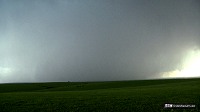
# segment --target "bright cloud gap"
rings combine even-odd
[[[200,67],[199,69],[200,65],[200,50],[199,50],[196,49],[192,50],[188,52],[186,57],[184,58],[181,69],[179,70],[177,69],[173,71],[167,72],[162,73],[162,76],[165,78],[183,78],[196,77],[200,77]]]

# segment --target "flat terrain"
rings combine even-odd
[[[98,112],[163,112],[167,111],[174,112],[197,112],[200,107],[200,78],[196,79],[177,79],[155,80],[124,81],[100,82],[63,82],[41,83],[20,83],[4,84],[0,84],[0,112],[59,112]],[[164,109],[164,103],[188,103],[195,104],[197,108],[189,109]]]

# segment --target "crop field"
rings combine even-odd
[[[147,80],[125,81],[118,81],[96,82],[60,82],[38,83],[18,83],[0,84],[0,112],[195,112],[200,111],[200,78],[193,79],[177,79]],[[195,108],[186,108],[170,109],[164,108],[164,103],[183,104],[195,104]]]

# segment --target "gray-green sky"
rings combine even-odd
[[[87,81],[122,80],[148,79],[155,78],[161,78],[160,73],[177,70],[185,55],[187,50],[195,49],[199,50],[200,44],[200,0],[0,0],[0,82],[26,82],[49,81]]]

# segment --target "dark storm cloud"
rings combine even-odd
[[[38,0],[33,1],[19,0],[20,1],[10,0],[8,1],[0,0],[0,60],[0,82],[7,82],[52,81],[80,81],[113,80],[127,80],[155,78],[160,78],[159,73],[176,70],[185,54],[185,51],[194,47],[199,47],[200,35],[200,4],[198,0],[167,0],[109,0],[103,0],[99,1],[95,0],[46,0],[42,1]]]

